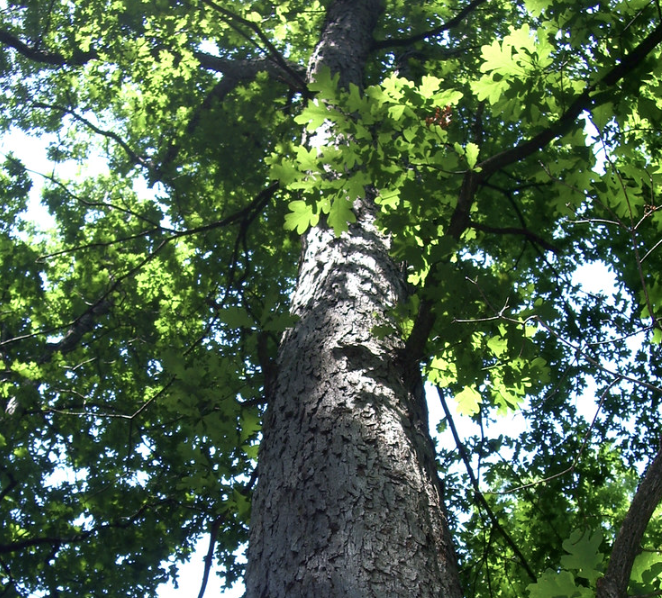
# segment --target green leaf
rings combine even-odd
[[[589,588],[577,586],[574,576],[570,572],[566,571],[556,572],[549,569],[543,573],[535,584],[530,584],[527,589],[531,598],[591,598],[595,595]]]
[[[254,326],[255,322],[247,312],[240,307],[229,307],[218,311],[218,319],[232,328],[249,328]]]
[[[567,569],[576,571],[576,576],[587,579],[591,582],[595,582],[598,578],[602,576],[601,566],[604,557],[599,551],[599,547],[602,541],[602,534],[599,530],[593,533],[586,531],[576,530],[569,538],[563,542],[563,548],[570,554],[562,556],[561,561],[562,566]]]
[[[539,17],[543,11],[547,9],[551,5],[553,0],[525,0],[525,5],[530,14],[535,17]]]
[[[316,226],[319,221],[319,214],[315,213],[313,207],[306,202],[301,200],[294,200],[288,204],[290,211],[285,217],[285,230],[296,230],[300,236],[311,226]]]
[[[422,97],[432,99],[439,90],[441,84],[441,80],[434,76],[430,75],[426,75],[422,77],[422,82],[419,88],[419,92]]]
[[[473,170],[477,162],[479,152],[479,148],[477,144],[469,142],[466,146],[465,154],[470,171]]]
[[[653,592],[658,591],[662,582],[662,551],[657,551],[645,550],[637,555],[632,568],[631,581],[644,586],[643,591],[637,593]]]
[[[339,196],[334,199],[331,205],[328,217],[328,223],[333,229],[336,236],[340,236],[344,232],[348,230],[350,224],[356,222],[356,217],[352,209],[352,202],[344,196]]]
[[[296,167],[294,163],[289,160],[283,160],[279,163],[273,163],[271,166],[271,178],[280,182],[285,188],[300,177],[300,172]]]
[[[319,68],[314,76],[313,81],[308,84],[308,89],[314,92],[318,92],[319,97],[329,99],[335,97],[340,76],[339,71],[332,75],[331,70],[327,65],[324,65],[320,68]]]
[[[405,110],[406,106],[403,104],[399,105],[391,106],[388,111],[390,118],[396,121],[400,120]]]
[[[464,389],[455,395],[455,399],[457,403],[458,411],[463,415],[471,416],[477,414],[483,401],[480,393],[476,391],[473,387],[465,386]]]
[[[314,132],[322,126],[328,118],[332,116],[330,111],[327,106],[317,100],[312,100],[301,113],[294,118],[294,121],[299,124],[306,125],[306,130],[310,132]]]

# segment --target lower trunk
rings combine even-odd
[[[283,337],[278,358],[278,373],[269,400],[259,461],[259,481],[254,498],[246,580],[247,598],[426,597],[454,598],[461,596],[436,470],[420,375],[407,371],[400,340],[390,336],[380,341],[371,330],[389,320],[388,309],[405,298],[404,276],[389,257],[386,239],[375,230],[373,213],[364,206],[349,233],[336,239],[331,231],[317,228],[308,232],[292,309],[300,321]]]

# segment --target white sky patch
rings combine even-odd
[[[196,545],[196,549],[188,562],[179,566],[179,587],[175,588],[172,584],[162,584],[158,590],[158,598],[191,598],[198,595],[202,582],[204,570],[204,558],[207,554],[209,541],[208,536],[204,536]],[[245,591],[243,583],[237,583],[228,590],[222,588],[222,582],[212,568],[207,585],[204,598],[239,598],[243,596]]]
[[[606,171],[607,156],[605,147],[600,140],[600,133],[591,120],[589,115],[586,111],[583,115],[585,124],[584,131],[587,136],[587,143],[591,146],[596,159],[596,164],[593,170],[599,174],[604,174]]]
[[[47,144],[55,138],[29,136],[21,130],[14,129],[0,139],[0,153],[3,160],[10,153],[22,162],[27,169],[32,182],[27,212],[23,216],[30,222],[39,223],[41,228],[46,229],[53,227],[55,222],[46,209],[40,202],[41,193],[44,187],[45,179],[37,173],[48,175],[54,174],[54,166],[47,156]]]
[[[585,293],[596,295],[600,294],[610,296],[616,292],[616,278],[613,272],[602,262],[593,262],[581,265],[575,270],[571,280],[573,284],[578,284]]]

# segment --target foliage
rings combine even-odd
[[[421,362],[428,383],[439,386],[478,427],[463,443],[484,501],[479,501],[458,449],[439,448],[467,595],[584,596],[596,582],[643,469],[660,443],[662,268],[660,189],[662,181],[662,18],[658,2],[549,0],[446,2],[387,1],[365,70],[365,86],[343,88],[336,73],[322,69],[312,82],[305,77],[330,2],[92,0],[85,2],[6,1],[0,9],[0,127],[42,137],[53,165],[43,171],[41,201],[56,223],[46,231],[25,219],[33,165],[7,152],[0,173],[0,420],[0,586],[8,597],[56,594],[151,596],[204,533],[211,532],[217,559],[230,584],[242,571],[234,553],[245,541],[266,383],[279,336],[292,323],[287,306],[297,273],[298,237],[311,226],[329,226],[340,236],[354,223],[353,200],[374,188],[379,225],[392,239],[392,256],[407,269],[411,291],[407,302],[393,307],[398,326],[372,332],[402,335]],[[636,593],[658,592],[662,522],[653,518],[630,583]],[[613,289],[593,293],[581,287],[577,268],[598,263],[614,278]],[[504,434],[500,419],[518,410],[525,424],[521,433]]]

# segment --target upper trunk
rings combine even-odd
[[[389,309],[406,298],[404,275],[388,255],[388,240],[375,228],[374,206],[369,196],[355,199],[356,224],[339,238],[324,228],[311,229],[304,240],[300,271],[291,309],[300,319],[282,338],[278,359],[278,372],[269,400],[259,458],[259,482],[254,496],[246,578],[247,598],[346,597],[457,597],[461,595],[441,497],[420,376],[402,358],[403,342],[395,337],[376,338],[371,329],[389,320]],[[312,76],[324,64],[341,73],[341,84],[361,84],[363,68],[382,3],[368,0],[333,2],[309,70]]]

